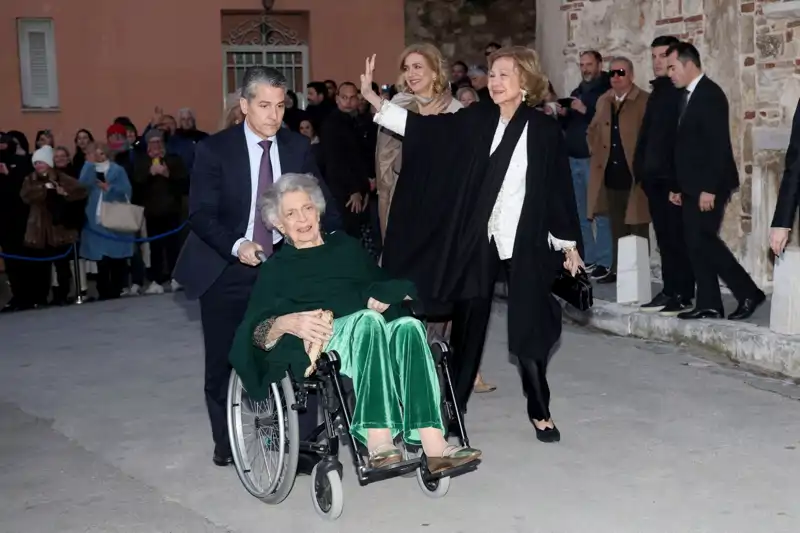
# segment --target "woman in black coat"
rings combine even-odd
[[[413,279],[424,299],[440,302],[454,302],[452,342],[456,366],[457,398],[465,405],[477,372],[485,340],[495,279],[502,268],[509,276],[508,339],[510,352],[519,358],[529,417],[540,441],[555,442],[561,438],[549,410],[550,391],[546,376],[547,364],[561,332],[561,307],[550,292],[554,279],[564,267],[574,276],[583,265],[578,248],[581,234],[565,145],[559,125],[532,107],[544,99],[549,86],[540,69],[535,51],[522,47],[508,47],[491,54],[490,91],[494,105],[471,106],[456,113],[427,116],[417,115],[381,99],[371,88],[374,57],[368,59],[362,81],[362,95],[379,110],[374,121],[404,137],[402,173],[398,179],[384,245],[383,266],[391,275]]]
[[[4,148],[0,152],[0,247],[3,253],[21,256],[35,256],[35,252],[27,249],[24,245],[24,240],[29,212],[29,208],[22,200],[20,195],[22,184],[26,176],[33,172],[28,140],[24,134],[18,131],[10,131],[2,135],[0,143]],[[36,281],[31,276],[26,262],[21,260],[5,258],[4,262],[13,297],[3,308],[2,312],[34,308],[38,304],[35,300],[36,288],[32,285]]]

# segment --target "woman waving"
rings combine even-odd
[[[583,264],[576,244],[580,242],[580,229],[566,151],[558,125],[534,107],[545,97],[549,84],[540,71],[537,53],[521,46],[498,49],[490,57],[489,91],[494,105],[471,106],[452,114],[421,116],[380,98],[371,87],[376,56],[367,59],[361,80],[363,97],[379,110],[374,119],[381,126],[403,136],[403,153],[413,150],[416,157],[403,159],[403,180],[395,190],[384,246],[383,266],[391,275],[413,279],[424,299],[456,303],[451,341],[455,356],[456,392],[461,403],[465,406],[476,375],[486,335],[494,283],[501,268],[509,272],[508,342],[510,351],[521,360],[523,386],[528,399],[528,415],[540,440],[551,443],[561,438],[549,410],[549,388],[546,378],[547,363],[561,332],[561,309],[551,293],[551,285],[562,267],[575,274]]]

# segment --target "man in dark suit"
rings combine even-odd
[[[190,232],[173,275],[185,288],[188,299],[199,298],[205,347],[205,393],[215,447],[213,461],[221,467],[232,463],[232,457],[228,438],[225,406],[230,369],[228,354],[235,332],[244,314],[258,271],[258,252],[269,254],[282,245],[281,235],[265,227],[257,211],[257,200],[264,188],[286,173],[309,173],[319,175],[308,141],[305,137],[281,127],[284,113],[286,78],[274,68],[254,67],[245,72],[240,101],[244,122],[209,137],[197,145],[190,194]],[[339,218],[327,187],[320,180],[328,205],[323,221],[326,230],[339,229]],[[303,339],[308,323],[298,320],[294,334]]]
[[[337,108],[330,113],[324,121],[321,130],[321,144],[327,181],[342,216],[345,231],[354,238],[361,239],[361,226],[369,221],[364,212],[366,198],[370,191],[369,178],[370,171],[365,160],[361,135],[357,122],[358,104],[358,88],[351,82],[344,82],[338,88],[336,99]]]
[[[681,319],[724,318],[724,312],[718,278],[723,280],[738,300],[738,307],[728,318],[732,320],[746,320],[765,300],[765,295],[756,285],[719,236],[726,205],[732,193],[740,185],[730,138],[728,100],[721,88],[703,73],[698,50],[690,43],[678,43],[670,46],[667,52],[669,76],[676,87],[683,90],[679,110],[677,138],[675,148],[675,167],[679,191],[670,192],[671,202],[682,206],[686,242],[697,285],[696,308],[677,314]]]
[[[776,255],[781,255],[788,243],[790,232],[794,224],[800,204],[800,104],[799,101],[793,119],[790,141],[785,158],[785,166],[770,232],[770,247]]]
[[[658,312],[666,316],[673,316],[691,309],[695,291],[695,281],[685,243],[682,208],[670,202],[669,193],[678,190],[674,165],[676,136],[679,109],[683,92],[673,84],[667,74],[667,49],[680,41],[672,36],[659,36],[651,43],[651,54],[653,70],[655,77],[650,83],[652,88],[639,134],[633,163],[634,177],[640,183],[647,197],[654,231],[657,239],[662,267],[663,290],[650,301],[639,308],[646,312]]]

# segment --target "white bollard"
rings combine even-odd
[[[616,286],[617,292],[617,302],[625,304],[630,303],[646,303],[652,299],[652,290],[648,239],[639,236],[630,235],[618,239],[617,278]]]
[[[776,259],[773,280],[773,291],[771,303],[770,329],[777,333],[792,335],[800,334],[800,248],[792,246],[787,248],[781,256]]]

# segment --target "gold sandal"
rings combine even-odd
[[[377,447],[369,453],[368,466],[371,469],[379,469],[401,462],[402,458],[402,454],[398,448],[391,444],[384,444]]]
[[[475,461],[481,457],[482,453],[479,449],[449,445],[444,450],[441,457],[427,457],[427,463],[428,469],[431,474],[437,474]]]
[[[496,386],[481,381],[474,384],[474,393],[486,393],[495,391],[497,388]]]

